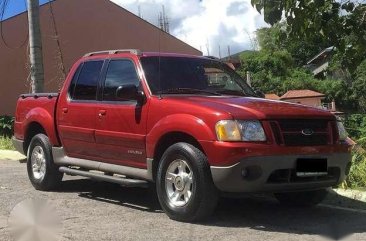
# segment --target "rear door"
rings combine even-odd
[[[59,103],[58,110],[58,129],[62,144],[67,155],[73,157],[92,159],[96,159],[95,140],[95,128],[96,122],[95,118],[97,115],[96,108],[98,87],[104,62],[104,60],[92,60],[85,62],[79,66],[74,75],[70,85],[66,96],[62,96]]]
[[[101,93],[102,99],[97,108],[98,116],[96,120],[96,130],[95,134],[96,140],[96,144],[100,159],[106,162],[143,168],[146,168],[146,155],[145,144],[146,130],[147,104],[142,105],[135,101],[128,100],[122,101],[116,98],[116,91],[118,87],[128,84],[133,84],[141,90],[143,89],[138,75],[136,66],[133,60],[128,58],[114,59],[110,60],[106,69],[102,82],[102,89]]]

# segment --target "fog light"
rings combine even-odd
[[[247,168],[243,168],[245,169],[242,169],[241,174],[243,178],[249,177],[248,176],[249,174],[249,170]]]
[[[262,171],[261,167],[255,165],[253,166],[248,166],[244,168],[241,170],[241,174],[242,178],[248,181],[253,181],[261,177],[262,175]]]

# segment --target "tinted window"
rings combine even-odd
[[[80,72],[82,68],[82,64],[80,64],[75,72],[70,85],[69,88],[69,96],[72,97],[73,97],[76,84],[76,82],[80,73]]]
[[[109,64],[106,76],[104,89],[103,92],[103,100],[112,101],[116,100],[115,96],[117,88],[120,86],[128,84],[133,84],[137,86],[139,85],[139,79],[137,75],[135,67],[132,61],[128,60],[112,60]]]
[[[77,81],[73,95],[73,99],[80,100],[95,100],[96,98],[97,88],[99,76],[103,65],[103,61],[91,61],[89,62],[85,62],[82,68]]]

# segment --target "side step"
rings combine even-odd
[[[66,167],[60,167],[59,170],[60,172],[65,173],[71,175],[82,176],[102,181],[104,181],[119,184],[126,187],[148,187],[148,182],[144,180],[133,179],[125,178],[121,178],[113,176],[109,176],[101,174],[93,173],[92,172],[79,170]]]

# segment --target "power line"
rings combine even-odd
[[[6,42],[3,31],[3,20],[4,14],[9,3],[9,0],[3,0],[2,4],[0,4],[1,7],[0,12],[0,33],[1,39],[5,46],[9,49],[13,50],[22,48],[27,42],[29,36],[27,31],[27,34],[25,40],[18,46],[14,46],[16,47],[11,46]],[[27,5],[25,0],[24,1],[25,6],[26,12],[27,10]],[[27,22],[28,20],[28,15],[27,17]]]
[[[59,38],[58,31],[55,18],[53,9],[52,4],[52,0],[50,0],[48,1],[50,13],[51,14],[51,18],[54,30],[55,38],[57,45],[58,51],[58,55],[60,62],[60,66],[62,75],[62,79],[65,79],[66,77],[66,72],[64,64],[64,60],[61,48],[61,46]]]

